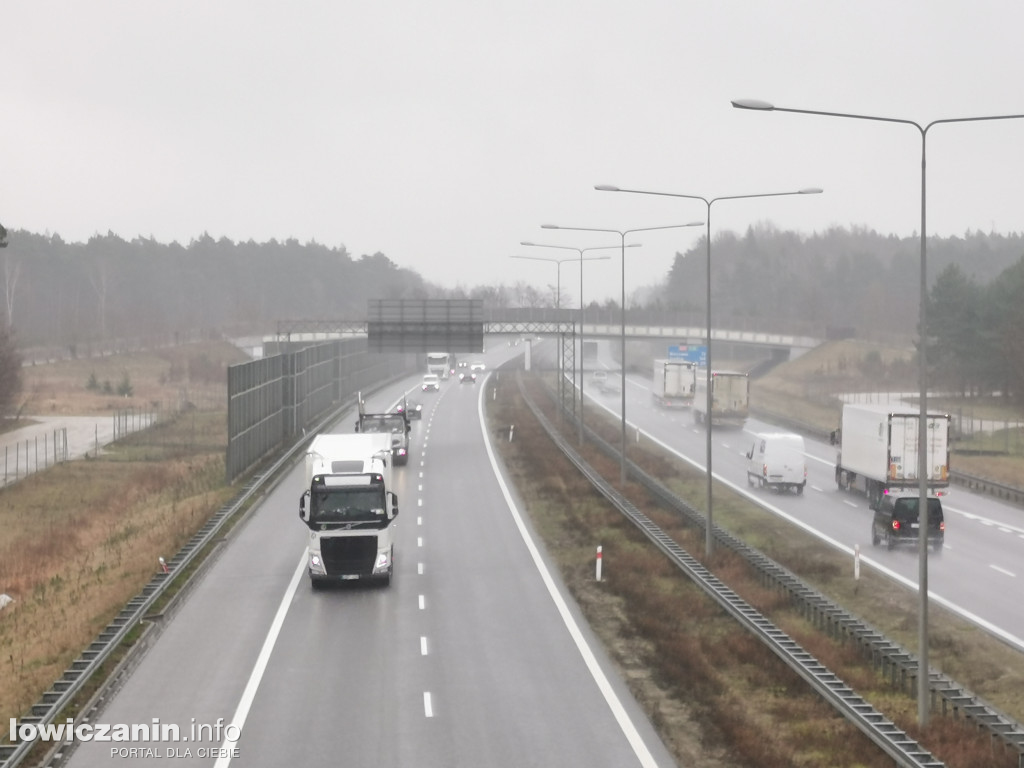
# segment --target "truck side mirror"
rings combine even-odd
[[[392,512],[391,518],[397,517],[399,513],[398,500],[397,495],[393,492],[388,492],[388,496]]]
[[[838,430],[835,430],[830,433],[830,445],[834,446],[837,442],[838,434]]]
[[[299,506],[299,516],[304,522],[308,521],[305,502],[306,498],[309,494],[309,491],[307,490],[300,495]]]

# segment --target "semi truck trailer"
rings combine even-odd
[[[913,493],[919,486],[919,429],[920,415],[917,410],[870,404],[844,404],[839,429],[831,433],[831,443],[838,447],[835,472],[836,483],[840,489],[861,491],[868,497],[871,507],[876,508],[884,495]],[[941,496],[948,492],[950,453],[950,415],[938,412],[928,412],[926,419],[926,477],[929,496]]]
[[[654,359],[653,364],[653,374],[652,397],[654,401],[658,406],[666,408],[683,408],[691,406],[694,400],[695,386],[696,363],[690,361],[673,359]]]
[[[707,374],[705,369],[696,371],[695,392],[692,407],[694,422],[729,427],[743,427],[749,412],[749,385],[747,373],[712,370],[710,378],[712,400],[710,418],[707,412]]]

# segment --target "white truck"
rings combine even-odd
[[[427,372],[438,375],[442,379],[447,379],[454,374],[457,363],[453,354],[448,352],[428,352],[426,358]]]
[[[653,364],[653,375],[652,396],[654,403],[663,408],[682,408],[691,406],[694,399],[697,366],[694,362],[678,359],[654,359]]]
[[[393,576],[395,523],[399,510],[397,496],[391,489],[392,446],[389,434],[323,434],[315,437],[306,455],[306,488],[300,497],[299,516],[310,530],[307,564],[312,587],[316,589],[326,583],[353,580],[375,580],[387,586]]]
[[[885,494],[912,494],[918,487],[919,438],[919,411],[912,409],[894,409],[891,405],[843,404],[840,428],[831,434],[831,443],[838,446],[835,475],[839,489],[862,491],[867,496],[871,507],[875,508]],[[951,416],[938,412],[928,412],[926,419],[927,484],[929,496],[944,496],[949,485],[950,435]]]
[[[711,378],[712,405],[710,419],[707,413],[707,373],[705,369],[696,371],[695,389],[692,410],[695,423],[710,424],[714,426],[737,427],[742,428],[748,415],[749,405],[749,381],[746,373],[712,370]]]

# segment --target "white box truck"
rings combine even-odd
[[[801,495],[806,484],[807,473],[806,452],[803,436],[791,433],[758,433],[753,436],[753,443],[746,455],[748,460],[747,473],[748,484],[779,491],[792,490]]]
[[[711,370],[712,409],[710,420],[707,413],[707,376],[706,369],[696,371],[695,389],[692,410],[695,422],[717,426],[742,427],[748,415],[749,403],[749,385],[747,373]]]
[[[389,584],[393,574],[395,522],[398,512],[398,499],[391,486],[392,445],[389,434],[326,434],[315,437],[306,455],[306,488],[300,497],[299,515],[310,531],[308,546],[308,572],[314,589],[326,583],[364,579]]]
[[[653,364],[653,374],[652,397],[656,405],[665,408],[682,408],[691,406],[694,400],[695,386],[696,363],[689,361],[677,359],[654,359]]]
[[[857,490],[866,494],[872,507],[876,508],[885,494],[907,495],[918,488],[919,434],[919,411],[912,409],[893,408],[889,405],[843,404],[840,428],[831,434],[831,442],[839,448],[836,461],[835,476],[838,487],[845,490]],[[950,432],[950,415],[929,411],[926,423],[927,486],[930,497],[944,495],[949,486]]]

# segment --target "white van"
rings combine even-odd
[[[798,494],[802,494],[806,481],[807,473],[804,441],[802,436],[789,433],[762,433],[754,435],[753,443],[746,455],[748,460],[747,471],[748,484],[771,488],[776,491],[793,490]]]

